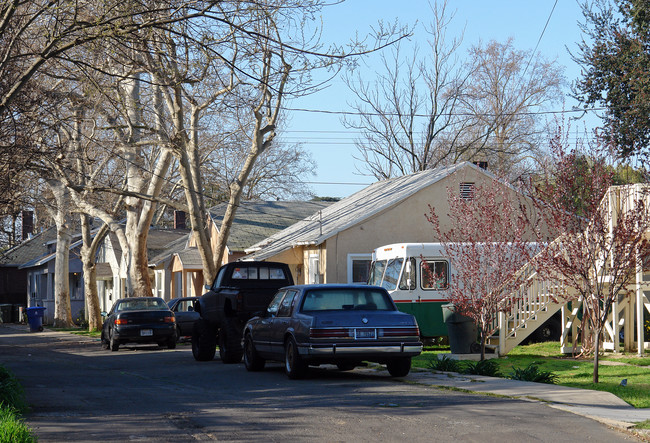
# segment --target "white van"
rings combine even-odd
[[[450,278],[454,271],[452,262],[444,253],[445,247],[440,243],[398,243],[379,247],[373,251],[373,257],[369,277],[369,284],[385,287],[400,311],[410,313],[416,317],[423,338],[447,336],[447,328],[442,317],[442,305],[449,303],[449,292]],[[534,332],[531,338],[538,341],[559,339],[561,331],[560,316],[555,315]],[[536,244],[530,243],[536,248]]]

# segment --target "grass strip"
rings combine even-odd
[[[636,408],[650,408],[650,371],[648,365],[650,359],[646,356],[639,358],[636,354],[614,353],[609,352],[602,356],[599,368],[599,383],[593,383],[593,360],[589,358],[576,358],[559,353],[559,343],[553,342],[526,345],[517,347],[504,357],[493,359],[499,367],[502,374],[506,375],[513,372],[513,368],[525,368],[533,364],[541,371],[549,372],[556,375],[555,384],[565,386],[610,392]],[[437,354],[450,352],[449,349],[439,349],[427,350],[421,355],[413,359],[413,367],[429,368],[431,359],[438,358]]]

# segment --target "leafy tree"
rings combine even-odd
[[[605,140],[620,157],[625,158],[639,154],[647,155],[650,141],[650,54],[648,50],[650,43],[650,4],[642,0],[598,0],[591,2],[586,2],[581,6],[586,21],[581,26],[584,36],[578,47],[578,52],[572,57],[583,67],[582,76],[575,84],[574,93],[587,109],[599,106],[605,107],[603,135]]]

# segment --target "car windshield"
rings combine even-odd
[[[165,310],[169,309],[162,299],[136,298],[131,299],[127,300],[122,300],[116,308],[116,312],[139,310]]]
[[[369,288],[345,288],[335,289],[317,289],[309,291],[305,296],[302,308],[303,311],[347,310],[394,310],[394,307],[388,295],[382,291]]]

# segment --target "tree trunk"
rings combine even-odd
[[[68,208],[68,195],[61,182],[53,180],[48,182],[52,190],[56,202],[55,217],[54,217],[57,229],[57,240],[55,256],[54,292],[55,302],[54,322],[53,326],[60,328],[69,328],[74,326],[72,319],[69,283],[69,250],[71,242],[71,237],[66,217],[65,209]]]
[[[101,229],[96,234],[93,239],[91,235],[90,217],[82,213],[81,218],[82,235],[83,243],[81,249],[81,257],[83,269],[84,281],[84,289],[86,312],[86,317],[88,321],[88,328],[89,332],[101,330],[102,324],[101,310],[97,288],[96,267],[95,255],[100,242],[105,236],[108,229],[108,225],[103,225]]]
[[[594,352],[593,375],[593,383],[599,383],[599,353],[600,343],[601,329],[597,330],[594,330]]]

